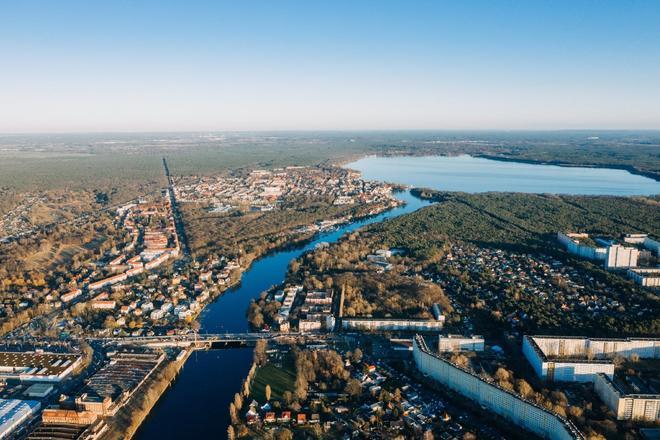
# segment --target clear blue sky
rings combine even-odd
[[[402,1],[183,1],[0,1],[0,132],[312,129],[546,129],[575,128],[660,128],[660,1],[558,1]]]

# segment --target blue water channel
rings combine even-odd
[[[226,438],[226,430],[230,422],[228,407],[247,374],[252,362],[252,349],[228,349],[195,352],[190,357],[171,388],[167,390],[138,431],[135,438],[141,440],[152,440],[195,438]],[[242,277],[241,284],[229,290],[205,308],[200,317],[201,333],[244,332],[249,330],[245,314],[251,300],[270,287],[283,282],[290,262],[322,242],[335,242],[343,235],[364,226],[415,211],[431,203],[415,198],[406,190],[396,195],[407,204],[383,213],[345,225],[335,230],[318,234],[313,240],[303,245],[272,253],[254,262]]]

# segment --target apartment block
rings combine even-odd
[[[473,336],[451,335],[444,336],[440,334],[438,344],[438,351],[441,352],[466,351],[484,351],[484,340],[482,336],[475,335]]]
[[[641,358],[658,358],[660,354],[660,338],[645,338],[607,339],[578,337],[534,336],[524,335],[523,340],[523,352],[539,377],[548,381],[589,382],[593,381],[596,374],[602,373],[611,378],[614,374],[614,365],[612,359],[616,356],[630,357],[635,354]]]
[[[554,440],[583,439],[584,437],[580,432],[571,422],[555,413],[524,399],[513,392],[500,387],[496,384],[488,382],[479,376],[452,363],[431,352],[421,336],[417,335],[413,340],[413,356],[418,370],[447,387],[476,402],[488,410],[497,414],[517,425],[543,438]]]
[[[626,420],[656,422],[660,421],[660,394],[643,393],[628,394],[624,388],[609,377],[603,374],[596,374],[594,381],[594,389],[600,398],[610,409],[616,416],[617,420]]]

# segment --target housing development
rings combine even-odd
[[[246,209],[256,211],[268,211],[280,208],[282,204],[296,200],[301,197],[313,199],[325,199],[335,206],[361,204],[391,203],[391,186],[363,180],[357,172],[340,168],[318,168],[291,166],[269,170],[255,170],[245,173],[236,173],[225,176],[192,178],[188,178],[176,184],[176,197],[182,202],[194,202],[208,204],[211,212],[227,212],[238,209]]]

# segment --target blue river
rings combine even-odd
[[[226,430],[230,422],[228,407],[247,374],[252,362],[252,350],[243,348],[194,352],[190,357],[174,383],[161,398],[134,437],[140,440],[152,440],[195,438],[226,438]],[[335,242],[343,235],[367,225],[412,212],[430,204],[415,197],[407,191],[396,194],[406,204],[383,213],[348,224],[334,230],[318,234],[313,240],[302,245],[269,254],[254,262],[250,268],[244,273],[240,284],[227,291],[204,309],[200,317],[201,333],[234,332],[245,332],[248,328],[245,314],[251,300],[270,287],[283,282],[290,262],[322,242]]]

